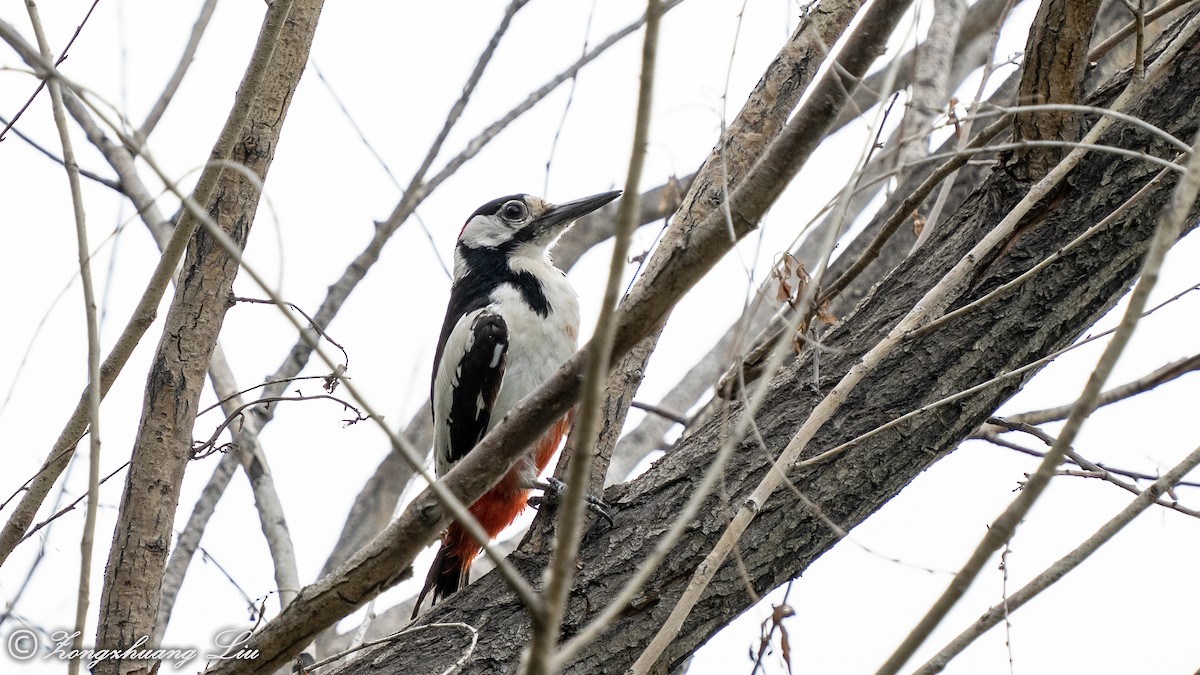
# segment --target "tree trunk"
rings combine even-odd
[[[1070,343],[1116,303],[1134,279],[1153,227],[1174,183],[1174,173],[1114,222],[1029,280],[970,313],[908,343],[851,392],[839,421],[820,430],[805,452],[809,457],[837,446],[913,410],[1038,359]],[[827,336],[826,343],[846,353],[823,357],[817,385],[804,357],[776,377],[756,421],[768,446],[766,452],[748,439],[727,465],[723,483],[728,502],[712,494],[701,514],[619,620],[566,670],[572,673],[614,673],[628,667],[663,623],[693,573],[733,514],[813,407],[857,360],[1026,193],[1028,185],[1008,171],[994,171],[921,249],[885,278],[866,301]],[[1028,371],[864,440],[833,460],[788,476],[833,521],[848,529],[863,521],[930,465],[950,452],[1036,371]],[[615,596],[685,503],[732,421],[716,417],[640,478],[609,490],[604,498],[617,509],[615,528],[596,527],[585,535],[579,557],[581,564],[565,617],[563,635],[566,640]],[[1158,173],[1160,166],[1133,157],[1092,152],[1057,191],[1033,209],[1007,245],[956,296],[949,309],[961,306],[1020,275],[1106,216]],[[756,591],[761,594],[798,575],[838,540],[819,518],[781,491],[764,505],[740,541],[743,564]],[[422,617],[419,624],[463,622],[479,629],[479,642],[461,673],[512,672],[530,635],[527,614],[496,574],[478,580]],[[1200,42],[1194,37],[1162,79],[1150,86],[1132,113],[1188,141],[1194,136],[1200,95]],[[469,641],[467,632],[449,627],[416,633],[361,657],[340,673],[437,673],[459,658]],[[752,604],[743,577],[729,561],[718,572],[657,668],[663,673],[676,666],[725,623]],[[1139,129],[1118,125],[1102,142],[1171,159],[1178,150]],[[528,579],[539,580],[546,558],[517,551],[510,558]],[[1109,105],[1129,78],[1127,72],[1088,100],[1091,105]]]
[[[201,226],[192,237],[147,381],[142,413],[105,574],[96,642],[97,649],[153,649],[155,645],[145,644],[155,632],[161,593],[161,580],[169,551],[182,476],[192,453],[192,434],[205,375],[226,313],[232,303],[232,285],[239,263]],[[229,152],[228,161],[245,166],[257,179],[238,171],[222,170],[206,207],[210,217],[240,248],[245,246],[261,195],[260,188],[272,161],[289,103],[307,60],[322,0],[296,2],[286,17],[268,13],[263,35],[276,20],[282,24],[267,63],[251,64],[269,71],[253,101],[241,101],[242,105],[253,105]],[[147,672],[156,666],[152,660],[100,660],[95,673]]]

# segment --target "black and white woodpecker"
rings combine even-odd
[[[575,220],[618,198],[620,191],[611,191],[556,206],[526,193],[502,197],[484,204],[468,218],[458,238],[454,254],[454,275],[448,307],[435,354],[431,396],[435,431],[434,452],[436,474],[441,478],[461,459],[521,400],[548,379],[577,349],[580,316],[577,297],[562,271],[551,264],[549,249]],[[526,508],[529,489],[549,487],[538,480],[570,427],[570,412],[551,427],[495,486],[468,508],[492,539]],[[482,547],[456,522],[448,526],[414,611],[414,617],[431,588],[434,604],[468,582],[470,565]]]

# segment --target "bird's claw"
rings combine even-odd
[[[552,476],[536,483],[532,487],[542,490],[543,496],[530,498],[529,503],[536,507],[543,503],[550,504],[558,504],[567,489],[566,483]],[[585,497],[585,505],[588,510],[607,521],[610,527],[614,526],[615,522],[611,512],[611,508],[605,502],[595,495],[588,493]]]

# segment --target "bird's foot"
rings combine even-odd
[[[532,488],[542,490],[543,494],[540,498],[536,496],[529,499],[529,503],[536,507],[544,503],[554,505],[560,502],[567,489],[566,483],[552,476],[543,481],[538,481],[532,484]],[[585,505],[588,510],[606,520],[611,528],[614,524],[614,520],[609,506],[602,500],[594,494],[588,493],[585,497]]]

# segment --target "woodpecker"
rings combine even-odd
[[[435,472],[440,479],[461,459],[521,400],[544,382],[576,351],[580,316],[577,297],[562,271],[551,263],[549,249],[575,220],[616,199],[622,192],[611,191],[556,206],[526,193],[501,197],[482,205],[468,218],[458,238],[454,254],[454,274],[449,303],[435,353],[431,392],[435,435],[434,446]],[[540,483],[538,479],[570,427],[570,412],[548,430],[495,486],[468,508],[492,539],[526,508],[530,488],[561,490],[561,482]],[[448,527],[413,612],[415,617],[427,593],[432,589],[434,605],[469,582],[469,567],[482,548],[456,521]]]

